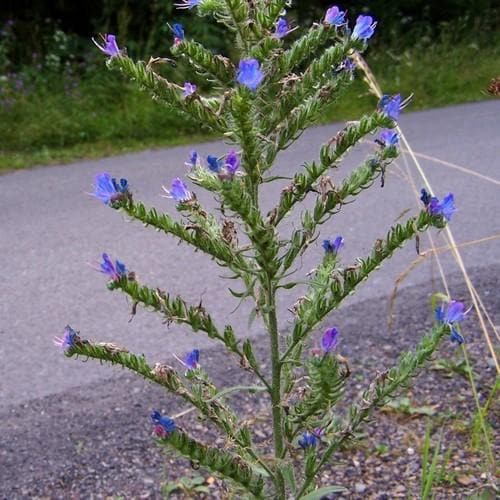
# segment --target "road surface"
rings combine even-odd
[[[112,341],[148,356],[151,361],[173,362],[173,352],[182,355],[195,346],[203,348],[210,343],[202,334],[194,335],[185,328],[174,325],[168,329],[153,313],[142,311],[129,323],[130,302],[120,293],[107,291],[104,276],[94,271],[89,263],[97,262],[103,250],[117,257],[138,274],[141,282],[183,295],[186,300],[196,303],[202,298],[204,304],[220,325],[233,321],[239,336],[257,335],[262,329],[258,321],[248,328],[246,319],[249,309],[245,304],[233,313],[238,304],[226,290],[235,283],[217,279],[222,270],[209,259],[172,239],[131,222],[88,195],[96,173],[106,171],[117,177],[126,177],[131,184],[135,198],[164,211],[175,213],[173,201],[160,197],[161,186],[186,173],[184,163],[192,147],[187,146],[65,165],[13,172],[0,177],[0,253],[2,261],[2,280],[0,310],[0,408],[21,403],[111,377],[117,371],[97,364],[65,359],[51,342],[69,322],[83,337],[103,341]],[[496,179],[496,183],[423,158],[422,165],[439,197],[453,191],[459,209],[450,225],[459,244],[500,233],[500,101],[487,102],[405,114],[400,123],[414,149],[419,153],[468,168],[478,174]],[[341,257],[346,264],[368,253],[373,241],[384,234],[404,210],[417,211],[417,204],[409,184],[403,177],[406,163],[402,160],[390,170],[384,190],[377,186],[359,196],[355,205],[349,205],[322,230],[325,237],[344,236],[347,243]],[[279,157],[275,173],[290,176],[306,161],[315,159],[320,145],[334,135],[341,125],[333,124],[309,130],[299,142]],[[416,256],[411,244],[371,278],[347,304],[369,298],[389,295],[396,278]],[[487,267],[500,261],[500,249],[498,239],[463,248],[465,264],[472,267]],[[409,275],[404,286],[414,286],[438,278],[436,267],[426,263]],[[374,145],[369,144],[357,149],[331,177],[338,183]],[[318,242],[304,257],[297,276],[305,275],[317,263],[322,251]],[[271,208],[283,184],[266,185],[261,197],[266,208]],[[206,143],[196,148],[201,155],[225,153],[226,147],[220,143]],[[280,295],[280,310],[283,318],[292,319],[286,311],[297,295],[298,291]],[[298,221],[299,210],[282,227],[286,232]],[[198,190],[197,195],[207,207],[215,206],[209,197]],[[458,270],[452,260],[444,257],[446,268],[451,273]],[[428,248],[428,242],[422,239],[422,249]]]

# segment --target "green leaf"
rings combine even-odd
[[[293,495],[295,495],[297,490],[297,487],[295,478],[294,469],[292,464],[284,464],[280,466],[280,468],[281,472],[286,483],[286,484],[291,491]]]
[[[322,497],[330,493],[345,493],[349,491],[345,487],[338,485],[332,485],[334,486],[329,486],[317,489],[313,492],[299,498],[302,500],[321,500]]]

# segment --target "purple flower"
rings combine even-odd
[[[168,437],[169,434],[174,432],[177,428],[174,420],[167,416],[162,416],[159,411],[156,410],[151,413],[151,420],[154,425],[154,434],[159,437],[162,438]]]
[[[427,208],[431,215],[439,215],[443,217],[448,221],[450,220],[452,216],[456,209],[454,202],[454,195],[450,192],[441,202],[437,197],[432,197],[429,202]]]
[[[344,246],[344,238],[341,236],[337,236],[334,241],[326,240],[323,241],[322,246],[324,249],[326,254],[332,254],[336,255],[340,249]]]
[[[264,75],[260,69],[260,63],[255,59],[246,59],[240,61],[237,75],[237,79],[238,83],[247,87],[251,90],[255,91],[261,83],[264,78]]]
[[[401,94],[397,94],[393,96],[384,95],[379,102],[378,106],[381,111],[388,117],[394,120],[398,120],[400,113],[404,106],[402,102]]]
[[[465,307],[462,302],[451,300],[446,306],[443,304],[435,310],[435,314],[436,320],[440,323],[445,324],[451,327],[451,333],[450,337],[452,341],[460,344],[464,344],[464,339],[457,329],[457,325],[465,319],[467,311],[464,311]]]
[[[189,82],[185,82],[184,86],[183,95],[184,97],[188,97],[192,95],[196,92],[197,88],[197,86],[196,85]]]
[[[189,202],[193,199],[193,195],[187,188],[186,184],[179,178],[175,178],[172,182],[170,191],[163,186],[164,191],[167,193],[167,198],[173,198],[176,202],[181,203]]]
[[[101,36],[105,45],[101,45],[94,40],[96,39],[92,39],[95,45],[105,54],[112,58],[121,56],[121,51],[117,44],[115,35],[111,34],[106,34],[103,36]]]
[[[200,351],[197,349],[195,349],[191,351],[191,352],[187,354],[183,363],[188,369],[189,370],[196,370],[199,366]]]
[[[361,15],[357,18],[355,26],[352,33],[352,39],[360,39],[365,41],[372,37],[375,31],[376,25],[377,27],[377,22],[374,22],[372,16],[367,16]]]
[[[327,353],[331,352],[337,345],[338,343],[339,331],[334,327],[327,329],[324,333],[321,340],[321,346],[324,352]]]
[[[128,181],[122,178],[118,181],[107,173],[96,174],[94,192],[90,194],[101,200],[105,204],[109,205],[124,198],[129,194],[128,187]]]
[[[385,147],[392,147],[396,146],[399,142],[399,136],[397,132],[393,129],[384,129],[386,130],[382,131],[378,139],[379,143],[383,145]]]
[[[302,434],[298,441],[299,446],[305,450],[310,448],[314,448],[316,447],[318,443],[318,439],[314,434],[307,431]]]
[[[174,44],[177,45],[183,41],[185,37],[184,29],[182,24],[178,23],[174,23],[172,26],[172,30],[174,37]]]
[[[198,166],[198,154],[197,152],[193,150],[190,154],[190,156],[188,160],[185,164],[187,166],[193,168],[197,166]]]
[[[234,150],[230,150],[227,154],[225,160],[225,167],[227,171],[231,177],[234,176],[240,165],[240,161],[237,154]]]
[[[340,10],[338,6],[333,6],[327,10],[325,17],[325,23],[330,25],[339,26],[346,24],[345,18],[346,12]]]
[[[79,338],[76,332],[68,325],[64,328],[64,333],[61,338],[57,337],[54,338],[54,344],[60,347],[65,351],[67,351],[75,346],[76,342],[78,342]]]
[[[106,253],[102,253],[102,261],[99,266],[99,271],[107,275],[114,281],[118,281],[127,274],[127,270],[125,264],[116,259],[114,263]]]
[[[218,158],[212,155],[208,155],[207,158],[208,167],[210,171],[218,173],[220,170],[222,165]]]
[[[200,1],[201,0],[182,0],[182,3],[178,4],[174,4],[174,6],[178,9],[190,9],[190,10],[199,5]]]
[[[276,23],[274,36],[279,39],[283,38],[289,34],[291,30],[289,29],[289,25],[286,19],[282,17],[280,17]]]
[[[341,64],[339,67],[339,70],[344,71],[351,72],[351,73],[355,70],[356,66],[353,60],[349,58],[346,58]]]

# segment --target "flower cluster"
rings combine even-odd
[[[336,26],[338,27],[346,24],[346,18],[345,20],[346,12],[340,10],[337,6],[333,6],[327,10],[325,17],[325,23],[329,25]]]
[[[153,433],[160,438],[166,438],[172,433],[176,431],[177,427],[174,420],[167,416],[162,416],[159,411],[156,410],[151,413],[151,420],[154,425]]]
[[[238,69],[237,78],[238,83],[248,88],[252,91],[256,91],[256,90],[262,82],[264,78],[264,75],[260,68],[260,63],[256,59],[253,58],[249,59],[245,59],[240,61]]]
[[[399,135],[396,130],[392,129],[384,129],[380,134],[377,141],[381,146],[386,148],[398,146],[397,145],[399,142]]]
[[[125,264],[124,264],[118,260],[112,261],[107,253],[102,253],[102,261],[99,266],[99,271],[106,275],[113,281],[117,281],[126,276],[127,274],[127,270]]]
[[[216,173],[221,180],[232,180],[240,167],[240,160],[236,150],[229,150],[225,157],[221,159],[213,155],[207,155],[207,167],[211,172]],[[193,168],[202,166],[201,165],[197,151],[192,151],[189,159],[186,163],[186,165]]]
[[[165,197],[174,199],[178,203],[187,203],[194,200],[194,195],[188,189],[186,184],[178,177],[173,179],[170,189],[168,189],[163,185],[162,187],[166,194]]]
[[[337,236],[333,241],[326,239],[323,241],[322,246],[325,251],[325,254],[330,255],[336,255],[339,251],[344,245],[344,238],[341,236]]]
[[[106,34],[103,36],[101,35],[104,44],[102,45],[97,42],[93,39],[92,39],[94,43],[103,53],[111,58],[119,57],[122,53],[117,44],[115,35],[111,34]]]
[[[94,192],[89,194],[94,196],[105,204],[111,205],[114,202],[122,200],[130,196],[128,181],[122,178],[118,181],[117,179],[113,178],[107,173],[100,173],[95,178]]]
[[[459,324],[466,318],[467,311],[464,311],[465,307],[462,302],[452,300],[447,305],[443,304],[435,310],[435,314],[436,320],[440,323],[447,325],[451,328],[451,333],[450,337],[452,341],[462,345],[465,341],[459,330]]]
[[[324,333],[321,340],[321,345],[322,349],[325,353],[329,353],[334,350],[338,343],[339,337],[339,332],[337,328],[334,327],[326,329]]]
[[[441,216],[447,221],[449,221],[456,210],[454,202],[454,195],[449,192],[441,202],[437,197],[432,196],[423,188],[421,191],[421,196],[420,198],[430,214],[436,216]]]
[[[305,450],[316,448],[319,442],[318,438],[315,434],[308,431],[305,431],[301,436],[298,441],[299,446]]]
[[[277,39],[281,39],[285,37],[292,31],[289,27],[289,25],[286,19],[281,17],[282,18],[279,18],[277,22],[276,22],[274,35]]]
[[[79,337],[76,331],[75,331],[68,325],[65,326],[64,332],[62,337],[54,337],[54,344],[62,348],[65,352],[72,348],[79,341]]]
[[[194,349],[188,353],[182,363],[188,370],[188,371],[192,371],[198,369],[199,367],[200,352],[198,349]]]
[[[171,28],[174,38],[174,45],[179,45],[185,38],[185,34],[183,25],[179,23],[174,23]]]
[[[404,106],[403,105],[401,94],[397,94],[392,96],[384,95],[379,102],[378,106],[382,113],[383,113],[388,117],[394,120],[398,120],[400,113]]]
[[[183,90],[183,96],[186,98],[192,96],[197,90],[197,85],[193,84],[189,82],[185,82]]]

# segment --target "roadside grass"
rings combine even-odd
[[[146,149],[198,142],[214,138],[200,129],[195,130],[188,120],[175,114],[165,106],[161,106],[131,84],[123,82],[120,75],[103,69],[70,90],[64,89],[63,83],[55,79],[49,84],[16,97],[13,104],[0,109],[0,172],[44,164],[65,163],[84,158],[93,158]],[[416,110],[487,99],[485,90],[492,77],[497,76],[500,57],[500,43],[492,43],[480,49],[476,44],[463,42],[460,46],[443,43],[421,49],[408,49],[400,53],[379,48],[377,52],[368,53],[367,60],[386,93],[415,94],[409,110]],[[367,87],[359,76],[338,105],[326,110],[320,122],[354,119],[376,106],[376,98],[368,92]]]

